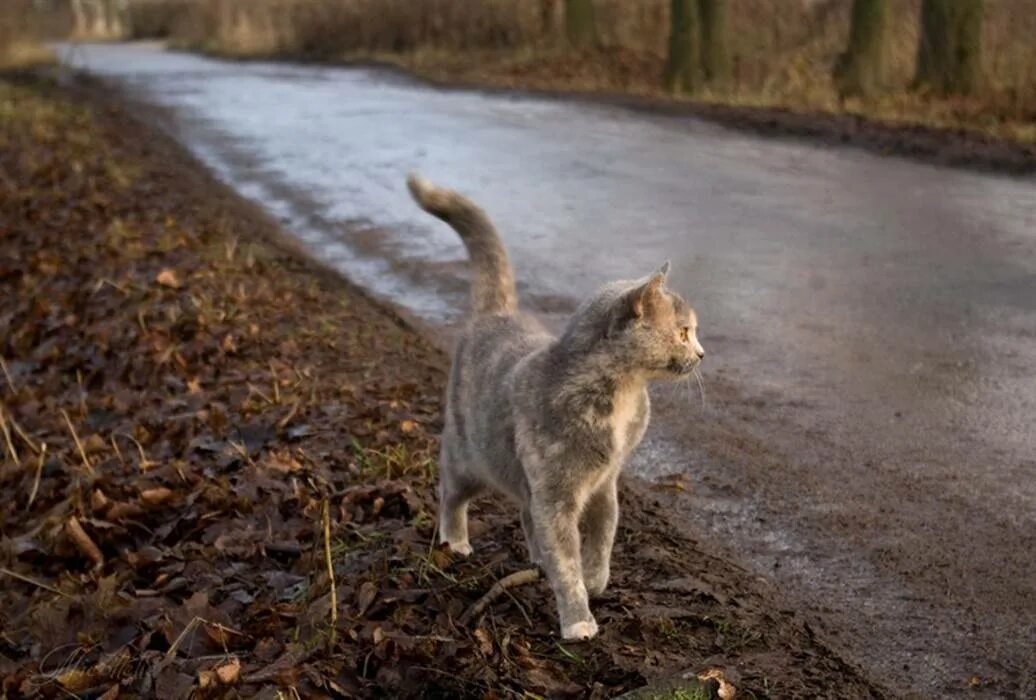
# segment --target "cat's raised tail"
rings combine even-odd
[[[447,223],[457,232],[466,246],[473,269],[473,276],[471,293],[473,310],[477,313],[493,314],[514,312],[517,308],[517,297],[513,271],[506,252],[495,228],[484,211],[470,200],[454,191],[438,187],[416,173],[411,173],[407,179],[407,185],[415,201],[426,211]]]

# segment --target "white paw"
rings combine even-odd
[[[600,575],[590,578],[586,583],[586,588],[588,593],[592,598],[601,595],[607,587],[609,577],[607,572]]]
[[[473,553],[473,549],[468,541],[461,542],[447,542],[451,552],[465,557],[469,556]]]
[[[565,640],[589,640],[596,636],[598,632],[598,626],[595,620],[591,618],[589,621],[581,621],[564,627],[562,631],[562,635]]]

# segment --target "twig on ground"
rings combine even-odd
[[[525,620],[530,630],[533,626],[533,623],[529,615],[521,603],[510,591],[505,589],[504,592],[510,600],[514,603]]]
[[[42,469],[44,465],[47,448],[46,443],[42,443],[39,455],[37,467],[32,488],[29,497],[27,505],[27,509],[31,507],[37,495],[41,479]]]
[[[283,430],[296,415],[301,405],[301,399],[296,399],[291,405],[286,415],[278,421],[277,425],[278,429]]]
[[[118,445],[113,434],[110,438],[111,444],[116,455],[119,460],[121,465],[125,466],[126,463],[124,458]]]
[[[9,388],[12,394],[17,394],[18,390],[10,373],[6,362],[2,356],[0,356],[0,367],[6,379]]]
[[[5,412],[2,406],[0,406],[0,431],[3,435],[9,456],[12,458],[16,465],[20,468],[21,464],[20,459],[11,439],[10,433],[5,418]]]
[[[137,447],[140,457],[139,470],[143,472],[150,468],[154,463],[146,457],[146,454],[142,445],[134,436],[128,433],[117,433],[114,435],[122,436],[130,440]],[[118,449],[116,446],[116,450],[118,453]],[[119,453],[120,459],[121,457],[121,453]]]
[[[30,437],[14,417],[13,415],[7,414],[6,418],[14,432],[29,446],[31,450],[39,455],[40,449]]]
[[[480,614],[494,601],[510,589],[537,581],[540,577],[539,569],[531,568],[513,573],[496,582],[485,595],[473,604],[459,619],[459,624],[466,625],[472,619]]]
[[[196,616],[188,623],[170,646],[163,658],[164,663],[170,661],[175,655],[179,647],[186,635],[193,631],[201,620],[202,619]]]
[[[77,369],[76,372],[77,385],[79,389],[79,401],[81,418],[85,419],[88,413],[86,403],[86,392],[83,383],[82,375],[81,371]]]
[[[61,413],[65,421],[68,428],[71,433],[82,460],[83,464],[91,475],[94,473],[93,467],[88,458],[76,431],[67,412],[63,409],[61,409]]]
[[[336,584],[333,566],[330,541],[330,509],[329,500],[325,497],[322,504],[322,511],[324,542],[324,550],[325,562],[330,583],[330,619],[331,623],[330,636],[330,644],[334,646],[336,639],[337,613],[337,601]]]
[[[25,575],[16,572],[4,567],[0,567],[0,573],[32,585],[44,590],[54,593],[63,597],[70,598],[68,594],[42,582]]]
[[[215,628],[221,632],[243,637],[244,633],[219,623],[207,620],[196,615],[184,628],[174,641],[167,651],[162,660],[162,664],[167,664],[175,655],[184,638],[196,628],[200,624],[208,625]]]
[[[271,382],[273,391],[274,401],[278,406],[281,402],[281,399],[279,387],[279,378],[276,369],[272,360],[271,359],[268,363],[272,376]]]

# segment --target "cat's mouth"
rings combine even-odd
[[[679,376],[687,375],[691,373],[700,361],[692,359],[681,360],[673,357],[666,366],[666,370]]]

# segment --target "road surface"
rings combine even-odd
[[[630,468],[645,478],[685,474],[687,490],[673,502],[674,514],[705,543],[773,582],[839,652],[900,693],[928,697],[977,694],[992,697],[1036,695],[1036,227],[1036,181],[953,170],[864,153],[746,135],[685,117],[653,116],[603,104],[435,89],[380,70],[219,61],[143,45],[64,46],[66,60],[125,87],[137,100],[162,108],[176,137],[228,182],[269,209],[318,256],[377,293],[403,306],[445,337],[464,310],[467,289],[462,249],[453,232],[416,209],[405,192],[404,175],[412,169],[472,195],[498,223],[517,269],[523,303],[556,324],[592,289],[610,279],[639,277],[672,260],[671,284],[697,306],[706,350],[704,407],[696,387],[658,387],[653,428]]]

